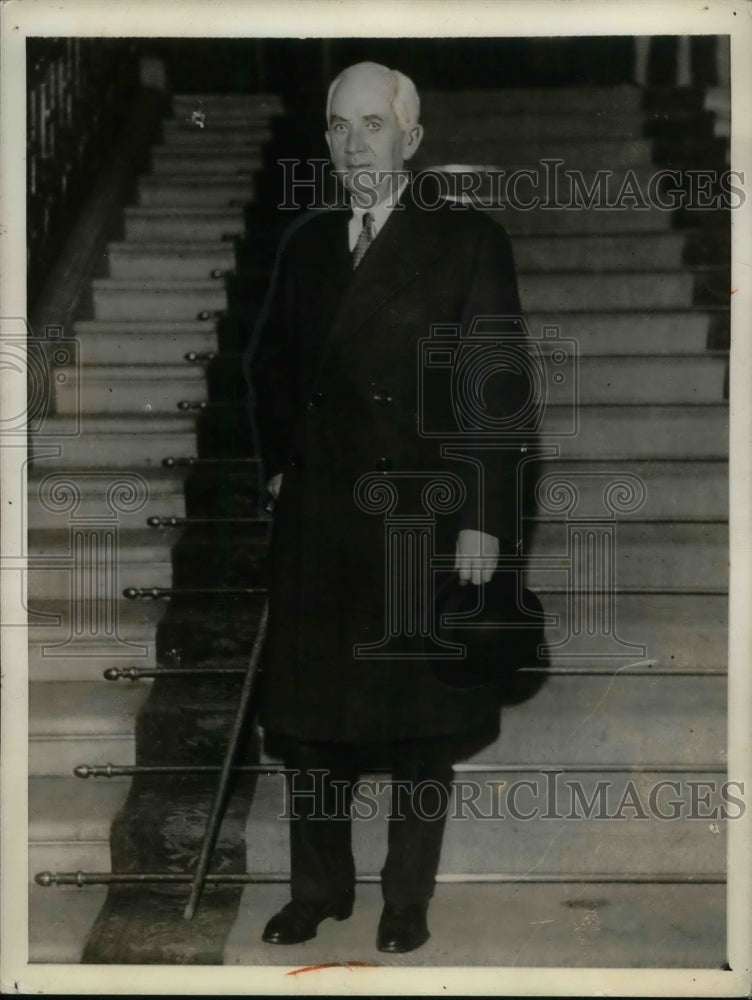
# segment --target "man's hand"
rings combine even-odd
[[[499,541],[497,537],[479,531],[464,529],[458,532],[454,569],[458,570],[460,583],[464,585],[470,582],[477,585],[490,581],[498,563],[499,549]]]

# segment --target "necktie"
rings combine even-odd
[[[352,264],[354,270],[358,267],[375,236],[374,216],[370,211],[363,214],[363,227],[359,235],[355,246],[352,252]]]

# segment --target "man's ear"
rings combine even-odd
[[[327,145],[331,155],[332,149],[332,144],[330,132],[327,128],[324,134]]]
[[[415,124],[403,132],[403,152],[405,160],[410,159],[417,150],[423,137],[423,126],[419,124]]]

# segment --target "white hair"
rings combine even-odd
[[[328,125],[330,119],[332,99],[337,86],[350,74],[354,71],[366,68],[388,76],[391,84],[390,102],[398,122],[404,131],[419,123],[420,109],[420,99],[416,88],[412,80],[401,72],[373,62],[362,62],[346,68],[331,82],[328,90],[326,106],[326,120]]]

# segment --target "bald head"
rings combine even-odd
[[[326,136],[335,170],[356,201],[364,202],[363,194],[369,190],[371,206],[374,198],[381,200],[389,189],[395,190],[395,176],[417,149],[423,134],[422,126],[418,122],[420,107],[418,95],[413,83],[404,74],[375,63],[364,62],[349,67],[337,76],[329,88],[326,112],[328,126]]]
[[[420,99],[416,88],[412,80],[404,74],[380,64],[366,61],[351,66],[342,71],[331,83],[328,90],[326,109],[326,120],[329,125],[333,98],[338,87],[347,82],[355,82],[359,85],[385,91],[398,122],[405,131],[418,123],[420,115]]]

